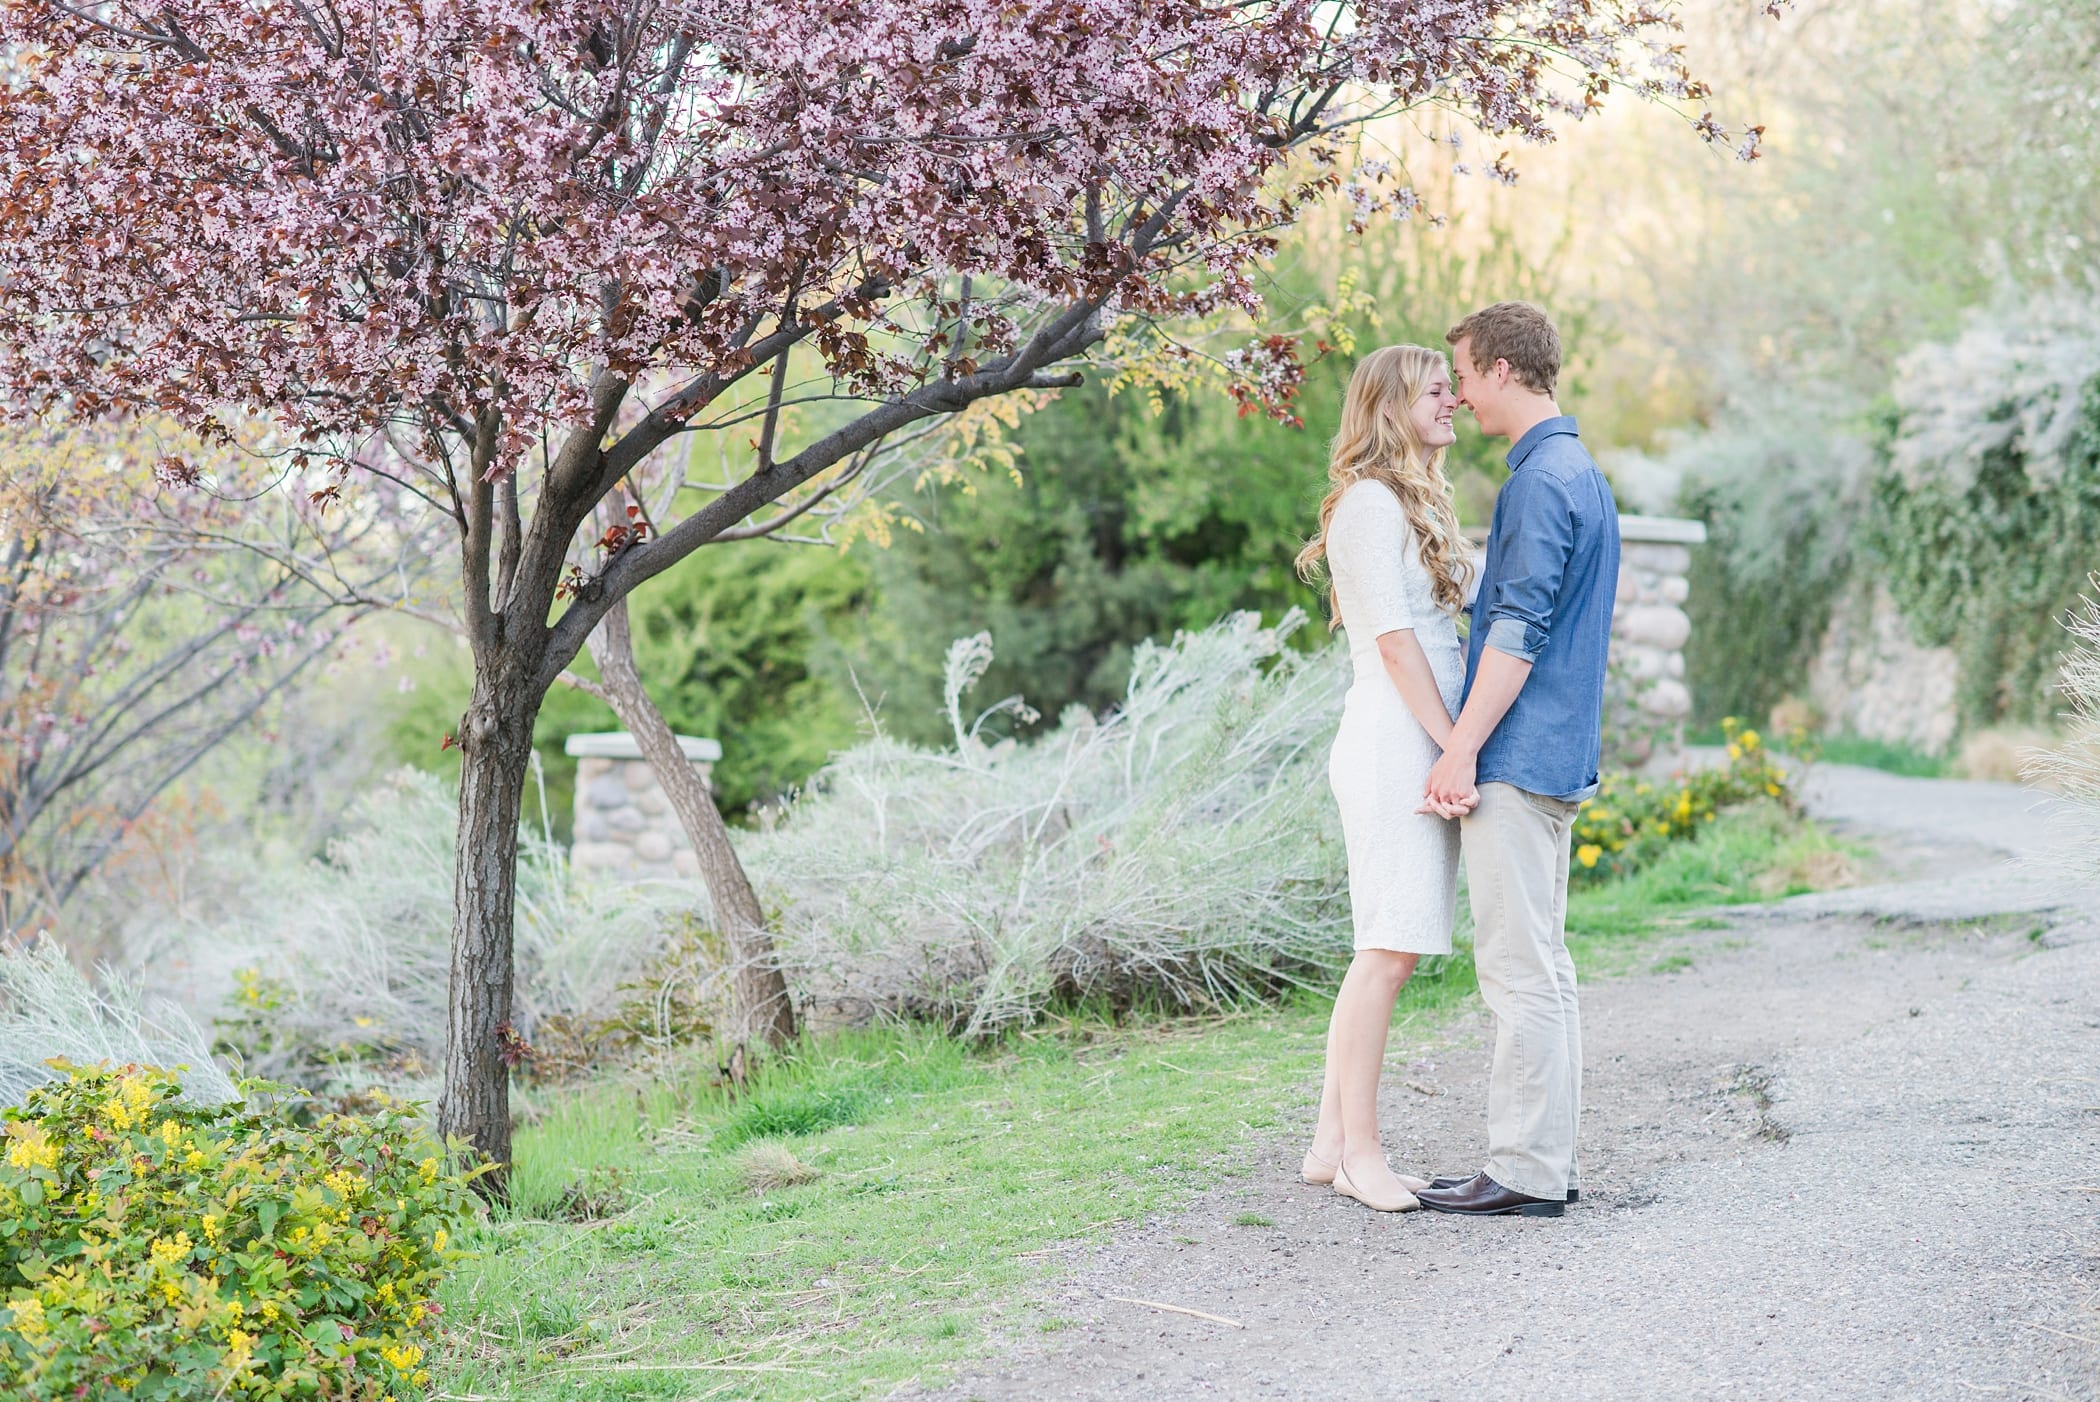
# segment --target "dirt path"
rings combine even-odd
[[[1911,780],[1834,767],[1816,776],[1811,799],[1830,821],[1875,838],[1894,862],[1896,881],[1769,906],[1656,948],[1653,970],[1586,987],[1585,1201],[1559,1221],[1378,1215],[1295,1180],[1301,1136],[1269,1144],[1256,1172],[1104,1247],[1078,1268],[1052,1307],[1071,1327],[1017,1342],[1006,1357],[942,1393],[951,1398],[1271,1397],[1288,1398],[2100,1398],[2100,904],[2008,864],[2048,840],[2033,797],[2008,787]],[[1433,1043],[1395,1047],[1384,1114],[1395,1164],[1420,1171],[1469,1171],[1480,1162],[1487,1032],[1484,1016]],[[1116,1302],[1113,1295],[1169,1302],[1242,1322],[1241,1329]],[[1252,1210],[1274,1227],[1233,1225]]]

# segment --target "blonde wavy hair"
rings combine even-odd
[[[1444,448],[1428,449],[1421,441],[1409,411],[1438,372],[1451,373],[1441,352],[1413,344],[1377,348],[1358,363],[1346,394],[1339,430],[1330,444],[1329,489],[1320,506],[1317,531],[1294,561],[1301,577],[1312,583],[1326,554],[1327,532],[1336,506],[1347,489],[1367,479],[1384,485],[1399,501],[1419,541],[1421,562],[1431,577],[1434,600],[1454,617],[1463,607],[1467,582],[1473,569],[1459,529],[1453,488],[1443,471]],[[1341,625],[1340,600],[1329,582],[1330,631]]]

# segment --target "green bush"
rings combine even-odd
[[[1729,717],[1722,722],[1729,762],[1659,783],[1623,773],[1604,775],[1599,792],[1584,803],[1574,826],[1571,878],[1576,884],[1593,884],[1631,873],[1648,864],[1672,844],[1696,837],[1721,809],[1763,798],[1777,799],[1791,808],[1795,800],[1786,773],[1776,765],[1758,732]]]
[[[429,1378],[420,1363],[438,1308],[430,1296],[452,1259],[447,1234],[467,1209],[466,1185],[405,1107],[389,1104],[365,1115],[327,1114],[309,1128],[239,1103],[205,1108],[180,1103],[177,1076],[152,1067],[60,1066],[66,1077],[37,1088],[0,1122],[7,1148],[0,1174],[0,1289],[8,1325],[0,1334],[0,1393],[23,1402],[62,1399],[330,1398],[375,1401],[419,1391]]]
[[[2051,330],[2015,344],[1996,324],[1985,322],[1948,346],[1926,348],[1914,358],[1898,391],[1902,415],[1887,468],[1876,481],[1870,542],[1892,592],[1919,642],[1953,648],[1958,666],[1957,703],[1963,728],[2044,721],[2055,712],[2060,626],[2100,558],[2100,345],[2083,326]],[[1973,398],[1956,398],[1955,384]]]

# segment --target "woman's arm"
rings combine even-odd
[[[1448,747],[1453,721],[1446,707],[1433,670],[1411,627],[1382,633],[1376,641],[1386,673],[1409,710],[1440,749]]]

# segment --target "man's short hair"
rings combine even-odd
[[[1557,332],[1542,308],[1527,302],[1505,300],[1474,312],[1450,328],[1445,339],[1454,346],[1463,340],[1470,340],[1469,354],[1475,367],[1490,370],[1497,360],[1508,361],[1517,382],[1540,394],[1553,395],[1561,362],[1561,342]]]

